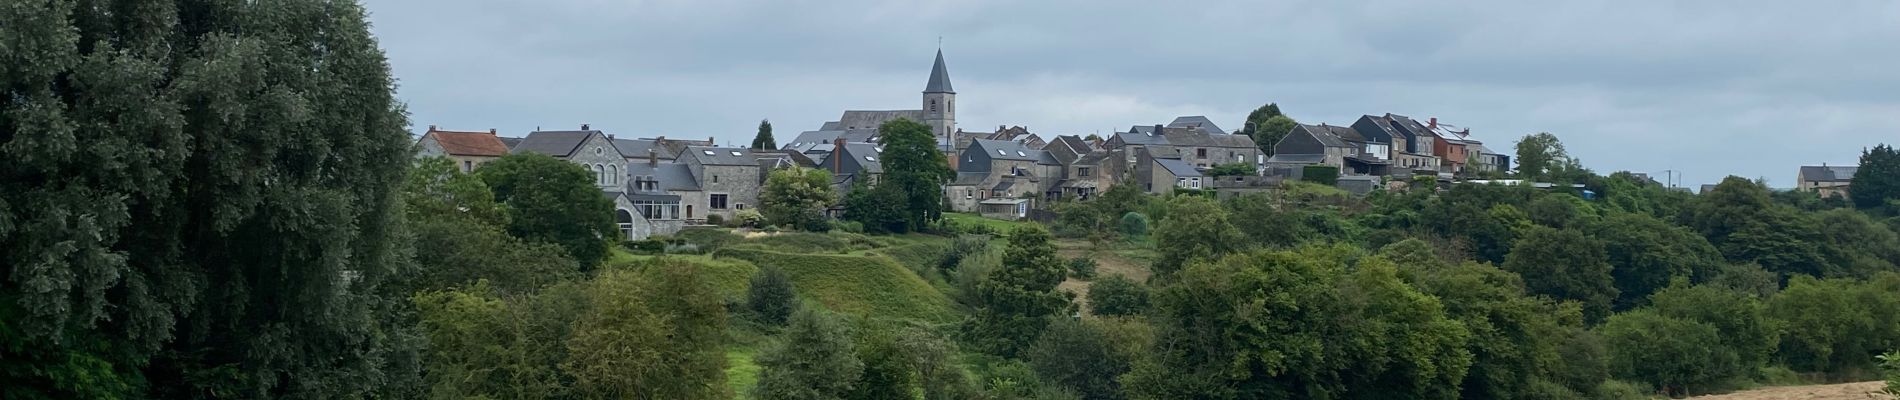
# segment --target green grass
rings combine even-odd
[[[662,262],[682,262],[689,263],[702,272],[702,277],[708,280],[718,290],[720,297],[728,299],[744,299],[752,277],[759,268],[753,264],[740,259],[717,259],[709,255],[647,255],[625,254],[618,263],[609,263],[607,268],[614,268],[638,270],[646,270],[646,266]]]
[[[976,214],[956,213],[945,213],[943,216],[945,220],[956,224],[977,225],[986,226],[994,230],[999,234],[1006,234],[1018,227],[1030,225],[1034,225],[1033,222],[1009,221],[987,218]]]
[[[873,255],[797,254],[745,246],[732,246],[715,253],[715,258],[744,260],[760,266],[771,265],[784,269],[791,276],[797,292],[805,299],[819,303],[832,311],[856,315],[870,319],[904,319],[934,322],[949,322],[959,318],[949,298],[925,280],[888,257]]]
[[[751,398],[750,392],[757,384],[758,374],[761,368],[753,361],[758,349],[750,347],[735,346],[726,348],[727,367],[725,371],[728,386],[734,394],[734,398],[745,399]]]

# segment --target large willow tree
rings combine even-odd
[[[401,301],[383,288],[408,262],[397,194],[410,153],[403,112],[392,96],[393,81],[359,6],[352,1],[120,0],[12,0],[0,6],[0,130],[0,383],[9,398],[293,398],[402,397],[415,385],[414,337],[399,320]]]

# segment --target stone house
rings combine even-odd
[[[627,164],[628,184],[624,192],[631,205],[630,215],[617,215],[630,223],[629,232],[633,240],[644,239],[653,235],[673,235],[686,226],[704,224],[705,197],[689,165],[662,161],[658,156],[661,152],[649,148],[648,157]]]
[[[1859,166],[1829,166],[1824,164],[1820,166],[1801,166],[1797,178],[1797,189],[1815,192],[1824,198],[1838,196],[1845,198],[1849,193],[1854,175],[1858,172]]]
[[[1275,146],[1275,156],[1267,162],[1276,169],[1297,169],[1306,165],[1323,165],[1338,168],[1343,174],[1348,172],[1347,159],[1355,155],[1362,148],[1340,136],[1341,131],[1325,125],[1313,125],[1297,124]],[[1343,129],[1354,133],[1358,133],[1352,129]]]
[[[1005,214],[1010,214],[1037,206],[1036,199],[1052,200],[1062,192],[1058,185],[1067,168],[1046,151],[1027,148],[1022,142],[976,139],[957,156],[957,178],[945,186],[946,194],[954,211]]]
[[[1152,166],[1147,169],[1151,177],[1145,180],[1148,192],[1160,195],[1166,195],[1177,189],[1202,189],[1211,188],[1211,182],[1204,181],[1205,178],[1200,171],[1183,160],[1170,158],[1151,158]]]
[[[1088,200],[1116,183],[1115,176],[1104,170],[1101,164],[1110,157],[1108,150],[1096,148],[1087,141],[1076,135],[1056,136],[1056,140],[1046,145],[1042,148],[1064,168],[1064,173],[1060,182],[1055,185],[1058,192],[1058,199]]]
[[[705,197],[705,215],[717,215],[729,220],[735,217],[737,211],[756,207],[761,186],[759,164],[746,148],[689,146],[678,157],[680,164],[686,165]],[[698,199],[683,199],[684,202],[696,204]]]
[[[1438,147],[1438,135],[1426,126],[1411,118],[1406,116],[1387,113],[1382,117],[1386,123],[1401,135],[1394,140],[1394,150],[1403,149],[1403,154],[1395,155],[1395,161],[1400,161],[1403,167],[1409,170],[1436,171],[1441,170],[1442,161],[1435,152]]]
[[[583,124],[580,131],[537,131],[531,133],[512,146],[511,153],[540,153],[580,165],[594,174],[596,186],[614,201],[617,226],[628,240],[644,238],[635,234],[651,230],[640,228],[651,224],[638,218],[634,204],[626,195],[628,174],[626,158],[615,144],[612,136]]]
[[[1201,169],[1205,169],[1224,164],[1250,164],[1257,170],[1265,163],[1264,154],[1250,137],[1243,135],[1207,132],[1201,128],[1177,128],[1162,128],[1163,135],[1181,160]]]
[[[492,129],[486,132],[471,132],[438,130],[436,126],[431,125],[418,141],[416,145],[417,157],[447,157],[464,173],[473,172],[477,167],[508,154],[508,146],[496,135],[496,131]]]
[[[817,161],[818,165],[830,171],[833,177],[833,188],[836,193],[848,193],[859,182],[875,185],[883,173],[881,153],[882,149],[880,145],[869,143],[848,143],[840,139],[833,145],[837,150],[825,154],[825,157]]]

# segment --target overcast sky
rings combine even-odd
[[[1349,124],[1362,114],[1398,113],[1466,127],[1495,150],[1508,152],[1519,137],[1544,130],[1559,135],[1571,153],[1599,172],[1680,170],[1685,186],[1715,182],[1728,175],[1768,179],[1774,187],[1791,187],[1798,165],[1854,164],[1863,146],[1900,142],[1900,1],[1658,1],[1590,2],[1464,1],[1451,4],[1411,1],[1056,1],[365,0],[418,134],[429,125],[461,130],[500,129],[504,136],[521,136],[535,129],[576,129],[582,122],[623,137],[716,137],[721,144],[748,144],[760,119],[771,119],[781,143],[850,109],[917,109],[939,36],[959,100],[958,126],[967,131],[993,131],[997,125],[1022,125],[1041,135],[1109,133],[1135,125],[1165,123],[1179,115],[1206,115],[1226,129],[1237,130],[1250,110],[1269,101],[1303,123]]]

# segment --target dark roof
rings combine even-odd
[[[1119,138],[1123,144],[1132,145],[1165,145],[1169,144],[1168,139],[1165,135],[1154,134],[1154,130],[1150,127],[1136,126],[1129,132],[1118,132],[1112,137]]]
[[[1051,146],[1061,145],[1066,146],[1078,154],[1085,154],[1095,150],[1092,145],[1078,135],[1061,135],[1056,137],[1056,140],[1052,141],[1043,148],[1047,149]]]
[[[586,131],[540,131],[532,132],[519,143],[511,148],[513,153],[535,152],[558,157],[565,157],[569,156],[592,135],[602,134],[601,131],[593,130]]]
[[[625,157],[631,159],[645,159],[651,150],[653,155],[660,159],[667,160],[676,159],[677,154],[674,150],[659,145],[658,139],[612,139],[615,148]]]
[[[1317,125],[1296,124],[1296,128],[1308,132],[1325,147],[1351,147],[1333,133],[1331,129]]]
[[[880,127],[883,123],[900,119],[908,119],[915,122],[923,123],[923,110],[845,110],[837,125],[828,127],[834,130],[841,128],[846,130],[861,129],[869,129],[874,130]]]
[[[988,177],[988,172],[959,172],[951,185],[959,185],[970,186],[979,184]]]
[[[1198,177],[1203,175],[1190,164],[1178,159],[1155,158],[1155,162],[1167,170],[1176,177]]]
[[[1436,137],[1436,133],[1430,131],[1426,126],[1407,116],[1393,114],[1387,113],[1386,117],[1391,118],[1397,127],[1405,130],[1414,135],[1424,135]]]
[[[1105,150],[1098,149],[1078,158],[1074,163],[1076,165],[1098,165],[1103,160],[1109,157],[1109,153]]]
[[[1859,166],[1801,166],[1799,172],[1800,178],[1805,181],[1816,182],[1850,182],[1858,170]]]
[[[1013,187],[1014,179],[1004,179],[992,188],[992,190],[1001,191],[1007,190]]]
[[[1054,165],[1059,166],[1064,164],[1052,154],[1050,152],[1042,150],[1036,150],[1036,154],[1032,154],[1039,156],[1037,163],[1041,165]]]
[[[1168,144],[1176,146],[1193,147],[1219,147],[1252,148],[1256,145],[1251,138],[1245,135],[1208,133],[1200,131],[1186,129],[1168,128],[1163,131]]]
[[[1308,164],[1314,164],[1323,162],[1325,158],[1325,154],[1276,154],[1268,159],[1268,163]]]
[[[1357,131],[1349,127],[1322,124],[1319,126],[1332,135],[1344,141],[1353,142],[1358,142],[1363,143],[1367,141],[1366,138]]]
[[[627,183],[631,186],[638,177],[651,176],[658,181],[657,190],[662,191],[676,190],[687,191],[696,191],[701,189],[697,180],[693,175],[689,166],[685,164],[669,163],[652,164],[635,162],[627,164]],[[649,193],[645,191],[637,191],[643,193]]]
[[[437,143],[448,155],[471,156],[501,156],[508,154],[508,146],[499,139],[493,131],[481,132],[446,131],[432,129],[424,135],[435,137]]]
[[[930,77],[926,87],[923,93],[954,93],[941,49],[939,49],[937,53]]]
[[[972,147],[977,147],[987,153],[995,153],[989,156],[996,159],[1026,161],[1041,161],[1044,151],[1031,149],[1021,142],[979,139],[973,140]]]
[[[1167,127],[1196,127],[1200,128],[1208,133],[1217,134],[1227,134],[1205,116],[1182,116],[1173,120]]]
[[[742,148],[728,148],[693,146],[688,146],[684,154],[696,159],[702,165],[748,165],[757,166],[756,161],[750,154],[750,149]]]
[[[878,174],[882,173],[881,162],[881,147],[874,144],[866,143],[849,143],[845,144],[846,152],[850,154],[860,166],[860,171],[873,174]]]
[[[511,150],[517,146],[523,140],[522,138],[506,137],[497,137],[505,146]]]

